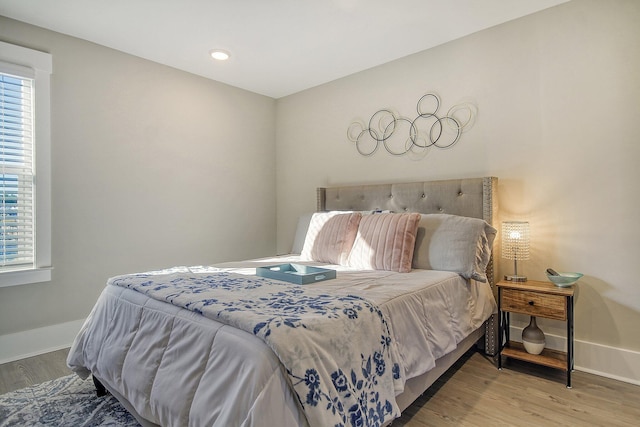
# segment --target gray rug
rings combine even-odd
[[[0,427],[19,426],[120,426],[139,426],[134,417],[110,394],[98,398],[91,378],[83,381],[76,374],[68,376],[5,394],[0,396]]]

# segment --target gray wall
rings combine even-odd
[[[640,1],[575,0],[443,45],[279,100],[277,114],[278,250],[282,252],[289,248],[298,214],[315,209],[315,187],[328,185],[453,178],[491,175],[499,177],[499,198],[502,220],[528,220],[532,226],[531,260],[519,264],[531,279],[544,279],[545,268],[585,273],[578,287],[575,335],[582,342],[640,352],[640,289],[637,278],[637,262],[640,258],[640,177],[638,136],[640,132]],[[423,160],[389,156],[382,148],[371,157],[361,157],[345,136],[352,119],[367,119],[380,108],[392,108],[405,115],[415,117],[418,98],[432,90],[440,95],[444,111],[460,101],[471,101],[479,108],[475,125],[464,134],[458,144],[447,150],[431,150]],[[564,324],[547,323],[544,331],[564,336]],[[502,273],[511,272],[514,263],[498,258]]]
[[[175,265],[209,263],[289,251],[298,215],[315,209],[315,187],[340,184],[435,179],[492,175],[499,177],[501,220],[529,220],[532,234],[531,260],[519,265],[531,279],[544,279],[545,268],[583,272],[576,301],[577,364],[640,382],[640,292],[634,268],[640,254],[639,134],[640,118],[640,2],[633,0],[576,0],[461,39],[276,101],[168,68],[89,43],[0,18],[0,39],[53,53],[54,63],[53,86],[53,282],[0,289],[0,336],[85,317],[109,275]],[[471,101],[479,108],[475,123],[450,150],[432,150],[421,161],[392,157],[382,150],[371,157],[361,157],[345,136],[352,120],[365,119],[384,106],[411,117],[421,95],[433,91],[440,95],[444,110],[461,101]],[[547,334],[564,336],[564,325],[559,322],[540,323]],[[511,272],[513,264],[497,256],[501,273]]]
[[[52,234],[53,281],[46,283],[0,288],[0,336],[86,317],[109,276],[176,265],[193,265],[270,255],[275,252],[275,100],[157,64],[91,43],[0,17],[0,40],[48,52],[53,55],[52,96]]]

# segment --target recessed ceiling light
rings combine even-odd
[[[229,59],[230,55],[230,53],[224,50],[219,49],[215,49],[210,51],[210,54],[214,59],[222,61]]]

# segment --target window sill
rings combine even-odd
[[[45,268],[40,268],[20,270],[4,272],[0,272],[0,287],[6,287],[27,284],[45,282],[51,281],[51,267],[47,267]]]

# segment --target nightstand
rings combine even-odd
[[[499,337],[498,369],[502,369],[502,356],[513,358],[566,371],[566,387],[571,389],[571,372],[574,366],[573,320],[574,321],[573,309],[575,285],[564,288],[555,286],[552,282],[529,281],[523,282],[516,282],[502,281],[498,283]],[[521,343],[512,341],[509,336],[510,316],[512,312],[526,315],[565,321],[567,329],[567,351],[563,352],[545,348],[540,355],[529,354]]]

